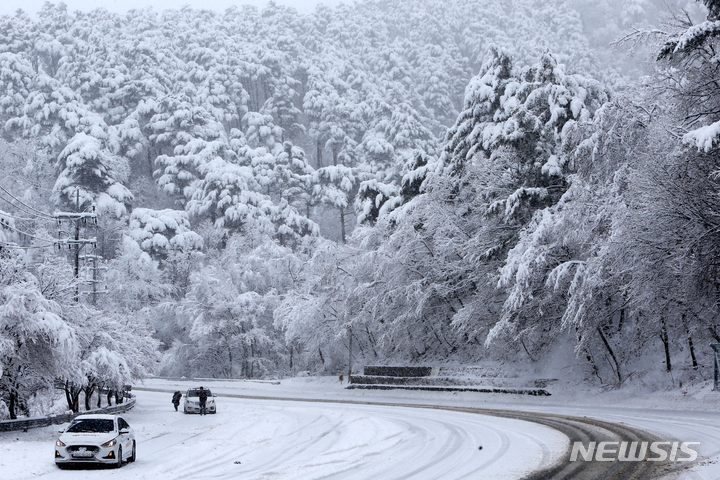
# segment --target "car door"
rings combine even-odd
[[[120,416],[118,419],[118,425],[120,441],[120,445],[122,445],[123,451],[123,456],[130,456],[132,451],[132,430],[128,423]]]

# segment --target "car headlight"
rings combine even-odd
[[[61,447],[65,447],[66,445],[66,444],[59,440],[56,441],[56,446]]]
[[[101,445],[103,447],[113,447],[117,443],[116,439],[113,439]]]

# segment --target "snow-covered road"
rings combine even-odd
[[[137,407],[125,415],[136,430],[138,442],[138,462],[116,470],[57,470],[51,456],[58,427],[0,434],[0,472],[3,478],[131,479],[172,478],[311,479],[400,479],[519,478],[559,461],[567,461],[568,437],[553,429],[535,423],[477,414],[478,409],[513,412],[516,417],[550,421],[558,414],[568,427],[568,416],[593,422],[611,422],[617,429],[642,428],[657,439],[699,442],[699,461],[689,465],[671,465],[671,479],[704,480],[720,478],[720,395],[713,391],[695,399],[643,397],[614,406],[618,399],[559,395],[547,398],[467,393],[344,390],[335,378],[291,378],[280,382],[202,381],[218,395],[218,414],[201,417],[174,412],[170,400],[172,391],[197,386],[198,382],[154,379],[136,386]],[[474,409],[474,413],[425,408],[409,408],[413,405],[466,410]],[[559,424],[557,428],[572,437],[573,433]],[[658,479],[657,472],[647,478]]]
[[[57,428],[0,436],[0,470],[5,478],[95,479],[99,476],[116,479],[161,478],[328,479],[403,479],[520,478],[537,469],[550,466],[564,454],[568,441],[565,436],[549,428],[522,421],[448,411],[366,405],[327,404],[218,397],[218,415],[186,415],[174,411],[167,393],[139,391],[137,405],[126,417],[134,428],[138,442],[138,461],[119,470],[57,470],[52,459],[52,443]]]

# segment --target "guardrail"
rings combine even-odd
[[[155,379],[172,381],[195,382],[211,382],[215,381],[226,382],[249,382],[260,383],[279,384],[281,380],[242,378],[220,378],[198,377],[179,377],[159,376],[154,377],[150,377],[147,379]]]
[[[415,377],[425,377],[430,376],[433,372],[433,368],[428,366],[364,366],[363,370],[364,376],[375,376],[398,377],[406,377],[410,378]]]
[[[360,389],[383,390],[389,390],[393,389],[400,390],[410,390],[457,392],[495,393],[527,395],[534,396],[549,396],[551,395],[546,389],[524,388],[525,389],[513,388],[485,387],[465,387],[443,386],[428,386],[418,385],[414,386],[398,385],[366,384],[349,384],[345,389]]]
[[[29,419],[6,420],[0,421],[0,432],[21,430],[25,431],[30,428],[34,428],[50,426],[56,424],[60,424],[67,423],[79,415],[85,414],[98,413],[111,414],[127,412],[135,406],[136,400],[134,395],[122,403],[118,405],[71,414],[50,415],[46,417],[33,418]]]

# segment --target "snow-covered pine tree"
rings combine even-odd
[[[455,125],[448,132],[448,141],[441,159],[444,174],[456,178],[458,190],[462,189],[462,175],[467,164],[500,161],[500,156],[509,162],[506,166],[508,176],[512,178],[509,195],[496,195],[489,213],[497,213],[507,221],[517,220],[521,223],[528,221],[535,209],[556,203],[567,187],[565,176],[572,168],[563,149],[566,136],[576,123],[590,121],[595,111],[608,99],[608,95],[598,82],[578,75],[568,75],[551,55],[544,55],[538,63],[514,73],[509,55],[494,47],[479,75],[473,79],[467,89],[464,109]]]
[[[251,167],[228,162],[220,157],[216,157],[205,163],[201,164],[198,171],[203,179],[195,183],[192,197],[187,206],[188,212],[192,215],[209,217],[216,227],[230,231],[241,231],[248,228],[258,229],[265,232],[272,232],[273,228],[270,222],[264,214],[264,209],[272,207],[272,200],[265,194],[261,193],[261,188],[255,178]]]
[[[340,239],[344,244],[347,239],[346,231],[347,227],[346,222],[347,209],[351,204],[353,198],[357,187],[357,179],[353,169],[342,165],[329,166],[318,169],[313,172],[313,197],[317,203],[329,206],[337,210],[339,214]]]
[[[302,148],[296,146],[289,142],[283,143],[283,151],[276,155],[274,167],[279,189],[279,194],[280,198],[286,199],[288,203],[302,213],[309,219],[311,216],[311,208],[313,204],[312,194],[313,188],[312,182],[314,170],[308,161]]]
[[[165,260],[171,251],[189,252],[203,249],[203,238],[191,229],[189,218],[186,211],[174,210],[169,209],[159,210],[144,208],[135,208],[129,216],[128,236],[138,244],[142,250],[148,253],[156,260]]]
[[[156,170],[155,175],[161,189],[178,200],[181,204],[193,197],[195,181],[203,177],[199,170],[215,158],[223,158],[229,161],[234,159],[234,153],[228,148],[227,137],[223,126],[204,106],[195,104],[193,96],[197,93],[196,88],[190,81],[178,84],[173,95],[167,95],[153,107],[155,113],[148,123],[152,132],[149,139],[159,151],[165,152],[155,158]]]
[[[125,158],[112,154],[99,139],[81,132],[75,135],[58,156],[58,168],[60,172],[54,187],[53,192],[59,204],[76,211],[84,211],[92,205],[96,207],[98,213],[108,213],[118,218],[124,216],[134,197],[124,184],[129,178],[129,167]]]

